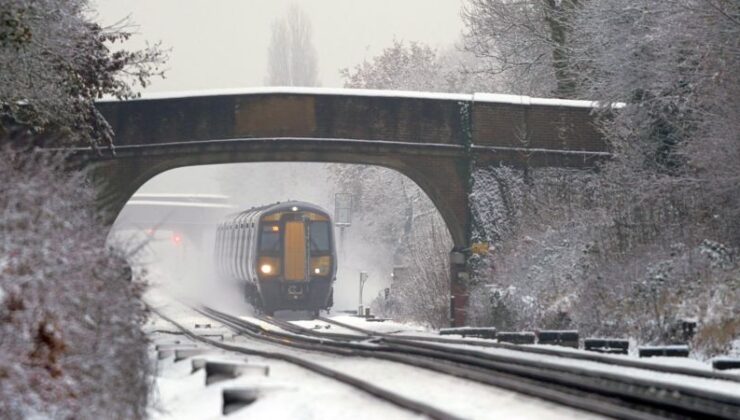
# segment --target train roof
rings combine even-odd
[[[300,210],[308,210],[324,214],[328,216],[329,214],[326,210],[319,206],[311,203],[299,201],[288,201],[284,202],[279,202],[251,208],[235,213],[229,214],[227,217],[228,220],[246,213],[255,212],[263,214],[277,211],[286,210],[296,207]]]

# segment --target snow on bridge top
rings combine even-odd
[[[584,108],[598,108],[604,105],[597,101],[530,97],[531,96],[493,93],[454,93],[388,90],[333,88],[296,87],[251,87],[247,88],[215,89],[144,93],[139,97],[128,100],[153,100],[204,97],[225,96],[278,94],[373,97],[446,100],[470,102],[496,103],[522,105],[536,105]],[[98,101],[99,103],[120,102],[121,100],[109,97]],[[621,108],[625,104],[618,103],[608,105],[614,108]]]
[[[225,195],[211,194],[193,194],[171,193],[137,193],[130,198],[126,205],[145,206],[160,206],[183,207],[200,207],[223,208],[230,208],[235,207],[230,203],[230,197]]]

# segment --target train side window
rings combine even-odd
[[[263,225],[261,230],[260,239],[260,251],[279,251],[281,246],[280,241],[280,233],[278,229],[278,225]]]
[[[325,252],[330,250],[330,234],[329,223],[325,221],[315,221],[310,223],[310,232],[311,252]]]

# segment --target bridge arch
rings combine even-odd
[[[280,139],[251,139],[251,141],[239,141],[233,144],[221,142],[202,146],[197,153],[172,153],[111,159],[99,163],[95,171],[96,178],[103,182],[100,195],[101,203],[108,211],[113,221],[127,201],[143,185],[155,176],[167,171],[183,167],[218,164],[269,162],[309,162],[376,165],[392,169],[406,176],[419,186],[435,205],[445,221],[456,247],[465,248],[467,243],[467,220],[460,219],[467,205],[466,189],[462,187],[465,168],[451,167],[444,156],[426,156],[424,165],[419,165],[420,158],[415,156],[412,164],[408,157],[400,154],[395,158],[389,159],[383,156],[394,153],[393,147],[354,147],[346,151],[316,151],[316,143],[322,140]],[[288,150],[280,153],[259,151],[268,144],[272,147],[284,148]]]

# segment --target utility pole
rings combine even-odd
[[[363,288],[368,278],[369,277],[367,272],[362,271],[361,273],[360,271],[359,288],[359,298],[358,315],[362,316],[364,312],[363,309]]]
[[[344,243],[345,229],[351,225],[352,199],[352,193],[335,193],[335,224],[340,230],[339,250],[343,257],[344,254]]]

